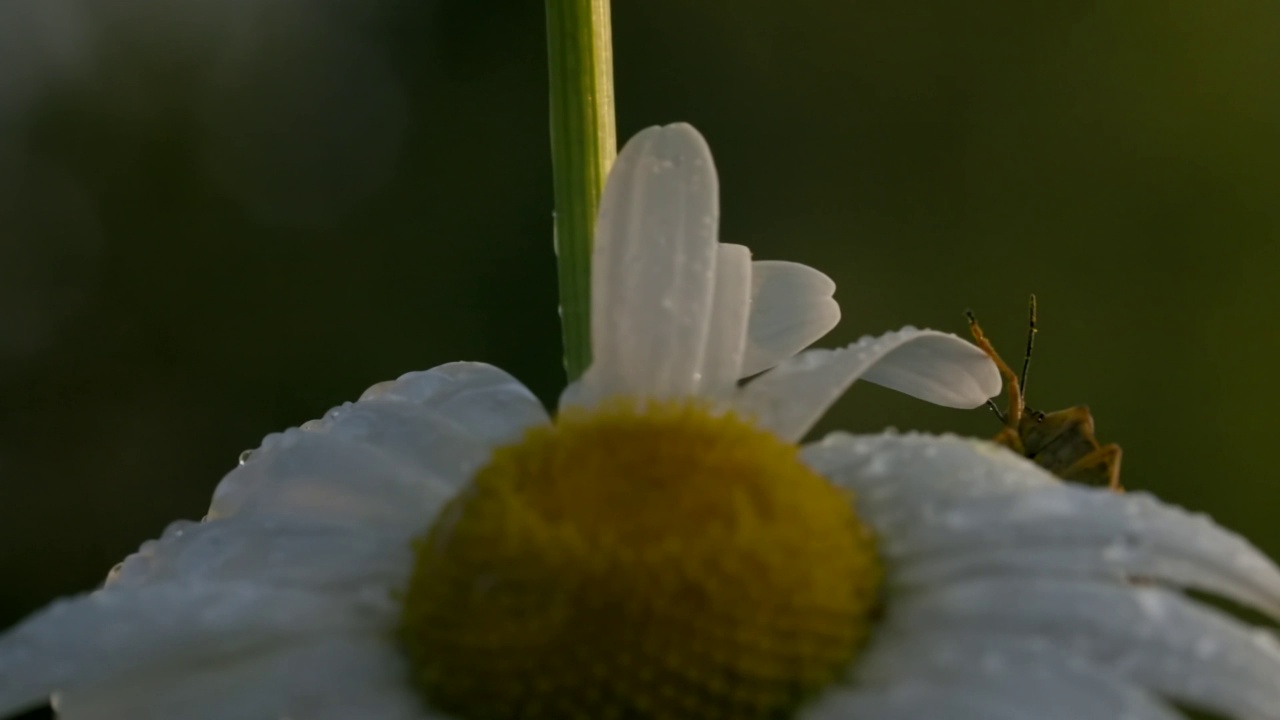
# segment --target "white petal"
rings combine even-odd
[[[602,199],[595,241],[592,278],[592,327],[593,363],[584,378],[593,400],[617,394],[651,397],[692,395],[698,389],[711,312],[715,274],[718,215],[718,183],[710,152],[703,138],[690,125],[678,124],[647,129],[636,136],[622,149],[609,176]]]
[[[200,523],[182,521],[172,524],[158,540],[148,541],[113,570],[106,582],[108,588],[134,588],[185,580],[216,582],[252,581],[265,587],[295,589],[329,593],[388,593],[402,586],[412,566],[412,550],[409,539],[398,533],[381,532],[377,527],[362,529],[293,523],[272,519],[236,517]]]
[[[835,433],[802,449],[802,458],[819,474],[854,491],[861,514],[886,535],[903,524],[918,522],[920,517],[938,514],[948,501],[958,498],[1009,494],[1033,489],[1059,486],[1061,481],[1026,459],[988,441],[947,435],[942,436],[887,433],[876,435],[855,436],[844,433]]]
[[[517,441],[529,427],[548,422],[549,417],[538,399],[522,384],[508,373],[488,364],[472,362],[453,362],[426,371],[410,372],[393,381],[376,385],[365,392],[359,400],[397,400],[421,407],[429,407],[466,430],[468,434],[495,446]]]
[[[268,438],[247,463],[228,474],[216,488],[208,515],[212,520],[234,516],[270,517],[329,523],[354,527],[372,525],[394,526],[402,531],[425,526],[452,494],[451,485],[429,468],[397,458],[372,445],[336,436],[295,429]],[[443,460],[459,472],[476,469],[484,460],[483,448],[436,415],[420,415],[424,449],[440,451],[432,459]],[[422,427],[432,421],[436,427]]]
[[[939,585],[984,575],[1039,574],[1060,577],[1141,577],[1215,593],[1280,619],[1280,568],[1242,538],[1207,519],[1161,503],[1144,493],[1118,494],[1103,490],[1062,484],[1020,493],[945,501],[914,516],[904,516],[891,527],[880,527],[881,549],[895,569],[892,582],[902,586]]]
[[[1280,568],[1244,539],[1204,518],[1164,504],[1143,493],[1118,494],[1059,482],[1035,464],[988,442],[950,436],[898,435],[855,436],[836,433],[801,451],[805,461],[819,473],[854,492],[860,512],[880,536],[880,549],[896,568],[890,581],[903,586],[939,584],[980,574],[1029,573],[1111,577],[1140,576],[1215,593],[1274,616],[1280,615]]]
[[[318,634],[387,628],[395,619],[395,607],[390,597],[332,598],[304,592],[267,589],[253,583],[213,584],[190,580],[138,589],[112,589],[57,602],[18,624],[0,639],[0,717],[44,701],[53,691],[86,688],[160,670],[173,671],[220,662]]]
[[[820,271],[799,263],[783,261],[757,261],[752,264],[751,312],[749,321],[746,354],[740,377],[746,377],[764,371],[797,354],[834,328],[841,316],[839,305],[832,297],[836,288],[834,281]]]
[[[751,299],[752,267],[750,251],[742,245],[720,244],[718,250],[712,312],[699,388],[702,395],[720,396],[734,389],[739,378],[743,376],[742,365],[746,343],[748,315],[752,307]]]
[[[954,335],[935,331],[905,328],[876,338],[868,337],[840,350],[810,350],[786,362],[747,385],[742,391],[738,405],[741,410],[785,439],[798,440],[813,426],[833,403],[860,377],[935,403],[951,407],[970,408],[980,406],[1001,388],[999,373],[990,359],[978,348]]]
[[[854,667],[853,694],[896,699],[898,703],[923,702],[930,705],[947,697],[964,698],[1015,713],[1009,717],[1024,718],[1078,720],[1093,718],[1100,720],[1181,720],[1181,715],[1137,686],[1041,640],[982,636],[949,636],[939,639],[915,635],[906,637],[887,632],[877,634]]]
[[[344,405],[299,428],[268,436],[246,461],[223,479],[214,494],[209,517],[222,518],[237,514],[282,517],[350,525],[394,525],[408,530],[425,526],[443,501],[452,496],[488,458],[494,446],[517,438],[528,426],[546,421],[547,416],[531,393],[507,374],[493,367],[474,363],[456,363],[377,385],[366,392],[359,402]]]
[[[1038,639],[1084,659],[1101,670],[1192,706],[1233,717],[1280,720],[1280,643],[1268,632],[1248,627],[1230,617],[1161,588],[1026,577],[979,580],[949,585],[936,591],[896,595],[888,602],[889,614],[879,631],[946,645],[949,637],[970,637]]]
[[[964,409],[980,407],[990,398],[1001,393],[1002,381],[998,369],[987,354],[968,341],[950,333],[904,328],[895,342],[888,339],[892,334],[875,339],[876,343],[897,342],[891,354],[867,368],[861,375],[861,379],[943,406]]]
[[[427,711],[408,680],[405,664],[391,638],[369,635],[337,634],[220,664],[196,668],[165,669],[120,683],[59,695],[56,705],[63,720],[246,720],[292,718],[311,720],[348,720],[359,717],[380,720],[432,720],[443,717]]]
[[[815,705],[801,712],[800,720],[860,720],[867,718],[878,720],[1023,720],[1040,719],[1033,708],[1013,704],[1004,698],[1003,687],[984,687],[963,689],[959,692],[952,688],[941,688],[928,685],[901,687],[878,691],[833,691],[823,695]]]
[[[1090,694],[1098,691],[1099,684],[1068,677],[1058,682],[1053,678],[1030,676],[1026,672],[1013,671],[1005,678],[983,682],[975,680],[962,685],[948,686],[929,684],[901,685],[882,689],[862,691],[836,691],[821,698],[817,704],[800,715],[801,720],[942,720],[1184,720],[1182,715],[1154,701]]]
[[[585,378],[580,378],[567,384],[558,400],[557,407],[561,409],[573,406],[584,407],[590,407],[597,399],[588,384],[584,382]]]

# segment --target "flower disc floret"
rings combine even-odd
[[[552,424],[532,429],[519,443],[500,449],[418,543],[415,572],[405,597],[402,637],[421,688],[432,705],[463,718],[668,718],[746,720],[784,716],[808,695],[834,680],[865,640],[881,576],[872,536],[854,513],[852,498],[801,463],[796,447],[732,414],[716,412],[695,402],[616,402],[595,410],[568,410]]]

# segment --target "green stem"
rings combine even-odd
[[[601,192],[616,151],[609,0],[546,0],[550,89],[550,129],[555,202],[555,232],[566,373],[572,382],[590,365],[590,272],[593,234]]]

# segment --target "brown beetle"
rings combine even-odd
[[[1100,445],[1095,436],[1094,421],[1087,405],[1046,413],[1025,406],[1027,375],[1036,333],[1036,297],[1031,295],[1029,307],[1029,328],[1024,359],[1020,375],[1015,375],[982,332],[973,313],[966,312],[975,343],[995,362],[1007,384],[1009,393],[1009,406],[1003,413],[991,399],[987,404],[1006,427],[992,440],[1011,449],[1065,480],[1100,486],[1104,485],[1117,492],[1122,491],[1119,479],[1122,451],[1117,444]]]

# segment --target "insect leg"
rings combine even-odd
[[[992,439],[992,442],[1010,449],[1020,455],[1026,456],[1026,448],[1019,433],[1014,428],[1006,427]]]
[[[1008,427],[1017,428],[1020,422],[1023,410],[1023,396],[1021,392],[1018,377],[1004,361],[996,351],[981,329],[974,314],[970,311],[966,311],[971,333],[977,346],[985,352],[996,365],[1002,375],[1006,380],[1010,397],[1010,404],[1007,414],[1001,414],[992,402],[988,401],[988,406],[997,410],[997,415]]]
[[[1080,458],[1059,474],[1063,479],[1098,486],[1104,485],[1114,492],[1124,492],[1119,480],[1122,455],[1122,449],[1116,444],[1111,444],[1097,448]]]

